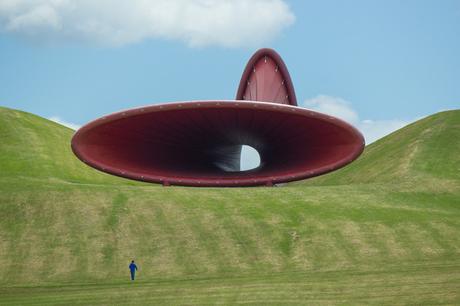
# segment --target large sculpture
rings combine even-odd
[[[255,53],[249,61],[242,76],[235,100],[190,101],[151,105],[119,112],[105,116],[87,124],[77,131],[72,140],[72,150],[83,162],[101,171],[136,180],[158,183],[165,185],[207,186],[241,186],[270,185],[313,177],[335,170],[351,162],[360,155],[364,147],[364,138],[354,127],[334,117],[298,107],[294,90],[287,68],[278,54],[270,49],[261,49]],[[242,145],[249,145],[258,151],[261,161],[257,168],[240,172],[240,157]]]

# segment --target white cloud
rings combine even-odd
[[[185,42],[188,46],[198,46],[217,45],[227,47],[236,47],[259,44],[268,41],[295,21],[295,17],[284,0],[128,0],[0,0],[0,31],[15,33],[33,40],[46,41],[67,41],[88,42],[108,46],[119,46],[137,42],[151,38],[171,39]]]
[[[65,126],[69,128],[75,130],[77,130],[82,126],[77,124],[68,122],[64,120],[57,116],[53,116],[47,119],[57,123]]]
[[[367,144],[371,143],[399,129],[416,120],[415,119],[410,121],[401,120],[397,119],[392,119],[388,120],[363,120],[358,123],[357,128],[362,131],[365,137]]]
[[[319,112],[328,114],[339,118],[351,123],[356,123],[358,120],[358,115],[355,110],[351,109],[351,103],[343,99],[338,97],[334,97],[323,95],[319,95],[313,98],[305,100],[303,106],[305,107]]]
[[[352,107],[351,103],[341,98],[324,95],[318,95],[320,96],[305,100],[302,106],[309,109],[337,117],[351,124],[361,131],[365,138],[367,145],[403,127],[420,118],[415,118],[412,120],[390,119],[386,120],[381,120],[361,119],[356,111]]]

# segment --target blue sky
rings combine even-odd
[[[295,86],[299,105],[342,117],[358,127],[370,142],[414,120],[441,110],[460,108],[460,1],[401,1],[358,1],[206,0],[109,1],[69,0],[1,0],[0,8],[0,105],[30,112],[59,121],[81,125],[107,113],[142,105],[181,100],[234,98],[242,71],[248,59],[260,47],[270,47],[278,51],[286,62]]]

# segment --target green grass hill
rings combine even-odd
[[[1,138],[0,151],[0,178],[11,180],[37,180],[41,182],[56,182],[106,184],[137,184],[132,181],[122,179],[96,171],[86,166],[82,167],[82,163],[74,157],[70,147],[70,140],[74,131],[66,127],[32,114],[0,107],[0,134]]]
[[[301,182],[300,184],[307,183],[317,185],[380,183],[424,182],[428,183],[446,181],[460,181],[460,110],[438,113],[415,122],[389,135],[366,147],[364,154],[357,160],[348,166],[327,175],[321,176],[312,180]]]
[[[442,112],[416,122],[368,146],[358,160],[339,171],[314,179],[272,188],[201,188],[167,187],[135,182],[103,174],[81,163],[70,150],[72,130],[31,114],[0,107],[0,305],[57,304],[248,304],[342,304],[350,305],[373,304],[460,304],[460,111]],[[134,258],[139,266],[138,281],[129,282],[128,263]]]

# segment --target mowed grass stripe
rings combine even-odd
[[[171,242],[173,239],[168,235],[167,228],[162,227],[161,213],[157,208],[147,209],[140,209],[133,204],[134,207],[130,207],[129,211],[130,221],[128,236],[132,243],[130,258],[135,259],[139,266],[139,274],[172,276],[182,274],[182,267],[177,261],[177,256],[175,244]],[[138,237],[145,237],[139,240]],[[126,261],[124,264],[127,270]],[[143,205],[149,205],[148,202]]]
[[[174,274],[185,274],[194,272],[194,266],[189,257],[187,253],[187,249],[183,242],[183,238],[180,234],[178,235],[176,230],[174,224],[169,222],[167,216],[164,212],[164,205],[173,205],[170,203],[166,203],[166,204],[152,208],[155,210],[155,218],[152,222],[157,222],[159,227],[164,231],[161,232],[163,240],[168,241],[168,244],[172,251],[172,255],[174,259],[175,265],[178,268],[170,272]],[[146,259],[143,259],[143,262],[146,263]]]
[[[193,218],[195,207],[190,207],[183,205],[177,205],[171,204],[163,207],[163,212],[166,222],[168,222],[171,232],[181,245],[182,245],[185,258],[184,260],[188,261],[187,267],[188,269],[188,273],[212,273],[216,272],[217,268],[216,258],[215,258],[209,254],[206,244],[206,239],[201,235],[199,227],[193,223]],[[208,264],[203,265],[204,262]]]
[[[213,198],[208,202],[193,203],[188,199],[156,199],[163,191],[125,190],[127,199],[115,222],[108,226],[108,221],[113,210],[113,202],[119,191],[115,190],[114,194],[98,189],[80,187],[63,192],[54,190],[43,191],[38,187],[21,193],[25,203],[10,215],[18,217],[15,227],[3,226],[3,234],[9,242],[7,250],[0,253],[6,265],[0,272],[2,282],[18,283],[22,279],[32,282],[41,282],[56,279],[98,279],[127,277],[127,265],[132,258],[140,261],[140,274],[146,277],[192,275],[199,273],[210,275],[233,272],[281,271],[296,269],[328,269],[362,265],[377,265],[382,262],[424,260],[444,258],[451,258],[454,254],[437,241],[445,241],[451,246],[451,250],[458,250],[460,242],[456,235],[458,214],[455,209],[444,207],[445,213],[437,215],[429,212],[433,222],[447,230],[445,236],[438,236],[427,223],[428,218],[419,218],[420,211],[415,210],[405,211],[397,221],[389,222],[386,215],[381,216],[370,207],[359,219],[353,211],[354,222],[347,214],[346,206],[352,211],[363,204],[358,200],[354,203],[341,203],[338,207],[342,216],[332,215],[328,197],[321,200],[325,205],[310,204],[294,205],[257,201],[248,206],[238,207],[240,195],[226,199],[224,203],[216,205]],[[0,193],[0,201],[5,204],[15,200],[17,196],[12,193]],[[301,217],[291,217],[295,213],[275,214],[280,205],[286,205],[287,209],[297,211]],[[384,250],[388,242],[397,247],[393,253]],[[334,188],[336,195],[348,191]],[[30,265],[34,275],[26,275]],[[220,228],[223,234],[218,234],[212,228]],[[227,237],[225,245],[221,243],[221,237]],[[309,194],[308,189],[295,192]],[[52,199],[52,203],[44,205],[47,199]],[[211,228],[205,222],[214,222]],[[242,263],[233,266],[232,261]],[[289,244],[285,243],[286,238],[291,240]],[[263,209],[270,213],[260,213]],[[36,256],[39,260],[34,266]],[[386,236],[381,233],[391,233]]]
[[[455,250],[455,246],[449,238],[449,236],[444,233],[440,232],[436,227],[432,225],[432,222],[425,222],[420,225],[424,228],[424,230],[439,248],[439,252],[440,252],[446,255],[458,255]]]
[[[221,243],[218,236],[204,224],[205,220],[203,216],[206,214],[207,210],[200,207],[191,206],[189,209],[187,214],[184,214],[184,223],[189,225],[189,228],[184,230],[192,231],[195,241],[193,247],[196,249],[201,249],[202,253],[199,255],[205,257],[198,262],[203,261],[210,263],[206,268],[208,272],[222,273],[223,271],[227,270],[228,264],[227,254],[224,253],[220,245]],[[197,252],[193,249],[190,249],[190,252]]]
[[[417,250],[425,256],[439,255],[443,253],[443,250],[439,244],[433,238],[427,231],[426,228],[418,224],[410,222],[410,223],[406,224],[405,229],[409,234],[411,242]]]
[[[342,269],[351,265],[354,260],[348,256],[348,251],[343,248],[344,243],[348,244],[348,249],[353,248],[347,238],[339,242],[337,240],[338,236],[335,235],[335,227],[333,222],[320,222],[318,219],[310,222],[313,228],[311,243],[308,248],[310,254],[311,252],[312,264],[313,269]]]
[[[459,293],[460,269],[456,270],[448,276],[438,269],[419,267],[423,269],[399,272],[361,273],[360,274],[336,273],[334,278],[325,274],[324,280],[321,274],[304,274],[304,279],[296,277],[292,279],[263,277],[259,279],[253,277],[249,280],[241,279],[223,279],[195,282],[191,281],[163,283],[139,283],[140,287],[135,284],[126,283],[107,288],[111,285],[84,287],[73,286],[60,288],[30,288],[26,290],[18,288],[24,294],[30,294],[29,299],[2,298],[0,302],[11,304],[15,302],[29,305],[45,303],[50,304],[69,303],[111,303],[123,301],[128,303],[167,302],[178,304],[207,304],[219,301],[231,301],[235,303],[269,303],[286,301],[294,303],[311,302],[346,302],[350,300],[375,303],[390,303],[398,300],[400,304],[408,303],[427,302],[443,303],[459,301]],[[340,280],[335,279],[340,275]],[[1,297],[5,297],[4,291]],[[52,291],[56,289],[61,292]]]
[[[282,264],[282,260],[280,256],[279,251],[275,248],[276,244],[274,244],[272,240],[268,239],[257,225],[257,221],[244,215],[237,215],[231,217],[232,222],[234,227],[239,228],[246,238],[244,242],[249,259],[254,263],[254,267],[258,270],[270,269],[272,271],[280,271]]]
[[[442,243],[446,244],[448,249],[454,254],[460,254],[460,235],[457,234],[458,224],[457,227],[451,225],[447,222],[430,222],[430,226],[438,233],[438,239],[442,241]]]
[[[212,212],[207,210],[202,209],[196,211],[194,217],[196,221],[202,229],[201,231],[202,239],[206,240],[209,249],[210,249],[209,253],[213,255],[218,262],[219,271],[217,272],[223,273],[241,270],[242,269],[248,269],[248,267],[242,259],[242,254],[241,249],[236,241],[232,239],[231,234],[225,227],[222,221]]]
[[[391,260],[400,260],[408,257],[410,251],[404,247],[405,244],[400,241],[401,237],[397,235],[396,231],[392,225],[387,224],[383,223],[379,223],[375,224],[370,223],[366,225],[368,230],[373,232],[372,239],[378,240],[378,243],[384,251],[383,256],[384,256]]]

